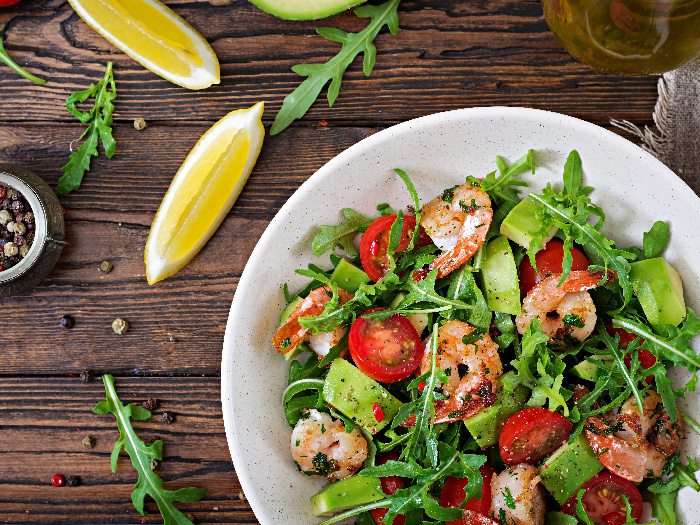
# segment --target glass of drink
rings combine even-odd
[[[542,0],[545,16],[551,29],[571,55],[599,72],[635,76],[659,74],[678,68],[700,54],[700,0]]]

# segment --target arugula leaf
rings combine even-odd
[[[111,464],[112,472],[116,472],[118,457],[122,448],[127,452],[138,475],[138,480],[132,493],[132,502],[137,511],[142,515],[146,515],[144,508],[144,499],[146,495],[150,495],[157,504],[165,525],[192,525],[191,521],[175,508],[174,502],[197,502],[206,494],[206,489],[192,487],[184,488],[174,491],[163,489],[164,482],[150,467],[151,460],[162,460],[163,443],[160,439],[147,446],[137,435],[131,425],[130,419],[139,420],[145,420],[151,416],[151,412],[142,407],[131,404],[124,406],[118,398],[115,388],[113,375],[103,375],[106,394],[106,401],[100,401],[92,411],[97,414],[104,414],[111,413],[116,417],[120,435],[113,449],[111,456]]]
[[[682,488],[687,486],[700,493],[700,487],[695,476],[699,470],[697,464],[688,456],[688,466],[681,463],[677,463],[673,470],[674,475],[667,480],[658,480],[642,489],[642,493],[645,501],[650,501],[652,508],[652,516],[658,520],[661,525],[676,525],[676,517],[674,507],[678,492]]]
[[[661,221],[655,222],[650,231],[643,234],[643,253],[646,258],[654,258],[659,256],[664,250],[668,242],[670,236],[668,228],[665,222]]]
[[[397,309],[402,309],[417,302],[429,302],[443,306],[448,306],[454,309],[473,309],[474,307],[461,301],[447,298],[439,294],[435,290],[435,284],[438,270],[434,269],[421,281],[414,281],[410,275],[408,276],[403,284],[408,288],[409,292],[397,307]]]
[[[474,177],[467,177],[467,182],[478,185],[494,199],[499,207],[508,201],[517,204],[520,200],[518,187],[529,186],[526,182],[515,179],[515,176],[529,170],[534,174],[533,151],[531,148],[527,153],[517,160],[510,166],[506,168],[504,160],[498,155],[496,161],[500,174],[497,178],[495,171],[490,173],[480,180]]]
[[[402,169],[395,168],[394,170],[402,179],[406,185],[413,202],[413,207],[415,211],[415,217],[416,223],[411,240],[406,250],[410,251],[414,247],[420,233],[421,211],[418,194],[412,182],[407,174]]]
[[[364,232],[375,219],[366,217],[351,208],[343,208],[341,211],[348,223],[335,226],[322,225],[320,233],[315,236],[312,242],[312,248],[315,256],[319,256],[329,250],[339,247],[345,252],[348,257],[354,258],[360,256],[353,243],[354,238],[358,232]]]
[[[390,0],[380,5],[364,5],[354,10],[355,15],[361,18],[371,18],[369,24],[360,33],[350,33],[331,27],[317,28],[317,33],[328,40],[341,43],[342,47],[337,55],[324,64],[299,64],[292,67],[292,71],[307,78],[290,94],[284,99],[283,104],[270,130],[270,135],[275,135],[287,128],[295,120],[301,118],[316,100],[325,85],[332,79],[327,95],[330,108],[338,96],[343,75],[348,66],[352,63],[359,53],[364,53],[363,70],[366,76],[370,76],[376,60],[376,48],[372,42],[385,24],[393,35],[397,34],[399,23],[397,10],[400,0]]]
[[[98,155],[97,148],[99,142],[101,141],[108,159],[112,157],[116,150],[116,142],[112,135],[112,114],[115,108],[112,102],[117,96],[116,87],[112,70],[112,63],[108,62],[104,77],[97,85],[91,84],[87,90],[75,92],[66,99],[66,109],[83,123],[89,123],[88,127],[77,141],[84,140],[83,144],[70,156],[70,161],[61,169],[64,173],[60,179],[55,193],[60,196],[66,195],[79,187],[85,172],[89,170],[91,157]],[[96,100],[89,112],[83,112],[77,109],[76,104],[84,102],[92,97]]]
[[[1,61],[11,68],[11,69],[24,78],[36,84],[40,85],[44,85],[46,82],[46,80],[37,77],[29,73],[22,68],[12,60],[5,50],[3,44],[2,38],[0,38],[0,61]]]

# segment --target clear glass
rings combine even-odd
[[[606,73],[635,76],[659,74],[675,69],[700,55],[700,0],[542,0],[545,16],[551,29],[571,55],[597,71]]]

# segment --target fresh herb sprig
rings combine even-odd
[[[138,480],[132,493],[132,503],[140,514],[145,515],[144,500],[146,495],[150,495],[157,504],[165,525],[192,525],[191,521],[174,506],[174,502],[197,502],[206,494],[206,489],[188,487],[173,491],[164,489],[164,482],[150,467],[150,461],[162,459],[163,444],[160,439],[147,446],[136,434],[130,420],[144,420],[151,417],[151,412],[140,406],[132,404],[123,405],[117,395],[112,375],[103,375],[106,394],[106,400],[98,403],[92,411],[97,414],[112,413],[116,418],[120,436],[116,442],[111,455],[111,464],[112,472],[116,472],[119,453],[123,449],[127,452],[138,475]]]
[[[389,0],[381,5],[365,5],[353,10],[359,18],[372,18],[367,26],[358,33],[352,33],[329,27],[317,28],[317,33],[328,40],[342,44],[342,48],[335,57],[322,64],[299,64],[292,67],[292,71],[307,78],[290,94],[285,98],[270,130],[272,136],[284,130],[295,120],[301,118],[316,100],[326,84],[332,80],[327,95],[330,108],[338,96],[343,75],[347,68],[360,53],[364,53],[363,70],[366,76],[370,76],[376,61],[376,49],[373,42],[380,30],[386,25],[389,29],[392,35],[396,35],[399,25],[399,19],[397,10],[400,0]]]
[[[36,84],[40,85],[44,85],[46,82],[46,80],[35,76],[29,73],[22,68],[15,62],[9,56],[4,48],[2,38],[0,38],[0,61],[1,61],[11,68],[11,69],[24,78]]]
[[[83,142],[76,151],[71,154],[69,162],[62,168],[63,174],[56,189],[56,194],[60,196],[66,195],[80,186],[85,172],[89,170],[91,157],[98,155],[97,145],[101,142],[108,158],[112,157],[116,150],[116,143],[112,134],[112,115],[115,108],[112,102],[117,96],[116,86],[114,81],[112,63],[108,61],[104,77],[97,85],[91,84],[88,89],[76,92],[69,96],[66,101],[66,109],[81,122],[90,123],[78,140]],[[95,99],[94,106],[88,111],[79,111],[76,104],[85,102],[91,97]]]

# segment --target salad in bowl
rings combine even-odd
[[[662,220],[650,224],[637,246],[621,246],[603,232],[606,212],[589,197],[592,189],[584,184],[581,158],[575,150],[568,155],[562,179],[533,190],[520,176],[534,171],[532,150],[510,165],[499,156],[491,173],[459,180],[422,203],[408,172],[394,170],[405,186],[405,204],[399,208],[379,201],[373,217],[345,207],[343,224],[321,226],[310,247],[325,262],[295,271],[307,281],[296,291],[283,284],[286,303],[270,345],[289,369],[281,409],[288,424],[290,457],[302,476],[326,478],[329,483],[310,497],[310,510],[329,524],[352,517],[359,524],[535,525],[556,524],[630,525],[651,517],[665,524],[675,523],[674,500],[683,486],[700,492],[694,458],[682,456],[686,433],[700,430],[697,424],[676,402],[695,390],[700,361],[689,342],[700,330],[700,319],[686,306],[681,275],[663,256],[671,233]],[[684,370],[674,382],[668,375],[672,369]]]

